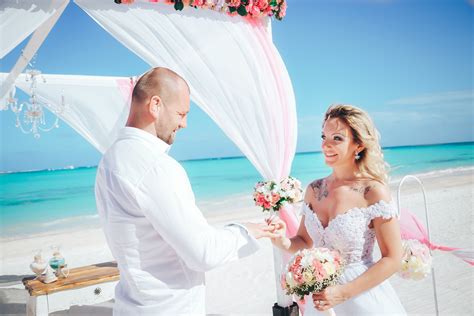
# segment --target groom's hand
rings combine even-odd
[[[278,217],[268,221],[269,226],[273,226],[274,228],[274,233],[276,237],[271,238],[272,243],[277,247],[286,250],[288,250],[291,245],[291,243],[290,239],[286,237],[286,223]]]
[[[269,226],[274,227],[274,233],[278,235],[277,238],[281,238],[286,236],[286,223],[278,217],[276,217],[271,220],[268,220],[267,223]]]
[[[257,239],[265,237],[270,238],[277,238],[278,234],[274,233],[275,227],[267,224],[265,223],[245,223],[243,224],[247,229],[248,231],[253,237]]]

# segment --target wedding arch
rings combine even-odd
[[[76,4],[110,34],[152,67],[163,66],[174,70],[188,82],[191,90],[191,98],[223,131],[237,146],[255,167],[265,180],[281,180],[289,175],[296,148],[297,124],[295,98],[290,78],[282,58],[272,41],[271,18],[265,13],[257,12],[251,17],[235,10],[229,14],[223,13],[229,1],[221,0],[198,1],[204,5],[199,8],[173,6],[167,1],[149,1],[141,0],[125,5],[119,5],[110,0],[73,0]],[[44,74],[45,82],[38,82],[36,90],[39,99],[52,107],[58,106],[57,102],[64,95],[67,101],[67,110],[59,114],[60,118],[68,124],[103,154],[115,139],[119,129],[124,126],[129,108],[130,96],[135,78],[97,76],[53,75]],[[2,45],[2,57],[30,34],[34,32],[20,59],[10,72],[0,74],[2,85],[0,98],[5,98],[14,86],[28,93],[29,84],[21,73],[67,5],[70,0],[21,1],[7,0],[0,5],[1,29],[16,30]],[[279,250],[274,247],[274,260],[278,305],[284,307],[292,305],[292,298],[284,294],[279,285],[279,277],[283,258]],[[296,215],[289,209],[285,209],[283,218],[287,223],[290,232],[294,232],[297,224]],[[285,0],[271,1],[280,10],[285,10]],[[175,1],[188,5],[190,1]]]

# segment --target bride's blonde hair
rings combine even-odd
[[[359,153],[360,159],[355,161],[362,175],[373,179],[383,183],[387,183],[388,177],[389,166],[384,160],[382,150],[379,143],[380,135],[371,119],[367,113],[361,109],[351,105],[343,104],[336,104],[329,107],[324,117],[323,124],[330,118],[337,118],[347,124],[351,131],[355,143],[362,145],[365,148]]]

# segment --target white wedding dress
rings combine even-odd
[[[378,217],[389,218],[398,216],[394,205],[382,200],[366,208],[353,208],[337,216],[329,222],[325,229],[316,215],[307,204],[303,204],[302,213],[305,217],[305,226],[313,241],[313,247],[325,247],[337,250],[341,253],[346,263],[340,282],[342,284],[352,281],[366,271],[370,266],[374,264],[372,255],[375,241],[375,230],[368,227],[372,219]],[[377,286],[335,306],[333,311],[338,315],[406,315],[406,311],[388,280],[387,280]],[[317,310],[314,305],[310,294],[306,299],[304,316],[326,314]]]

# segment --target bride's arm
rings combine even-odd
[[[312,248],[313,242],[306,229],[305,224],[305,216],[303,215],[301,219],[299,227],[296,235],[290,239],[286,237],[286,225],[281,219],[277,218],[272,222],[276,227],[275,233],[279,234],[281,236],[278,238],[272,238],[272,243],[277,247],[291,253],[294,253],[299,250],[305,248]],[[308,185],[305,196],[305,202],[308,203],[312,188]]]
[[[273,232],[281,236],[278,238],[271,238],[272,243],[277,247],[291,253],[294,253],[299,250],[305,248],[311,248],[313,243],[311,239],[306,230],[304,222],[304,216],[303,216],[300,223],[297,234],[293,237],[289,238],[285,236],[286,227],[283,221],[279,218],[271,222],[276,225],[277,229]]]
[[[314,300],[330,301],[330,304],[322,308],[318,308],[318,310],[325,310],[331,307],[372,288],[378,285],[387,279],[400,269],[402,253],[400,230],[397,218],[393,217],[386,219],[382,217],[376,217],[372,220],[378,244],[381,252],[382,258],[368,269],[368,270],[352,281],[342,285],[331,286],[322,292],[318,293],[313,296]],[[371,189],[369,204],[373,204],[381,200],[390,201],[391,199],[390,193],[387,187],[380,186]]]

